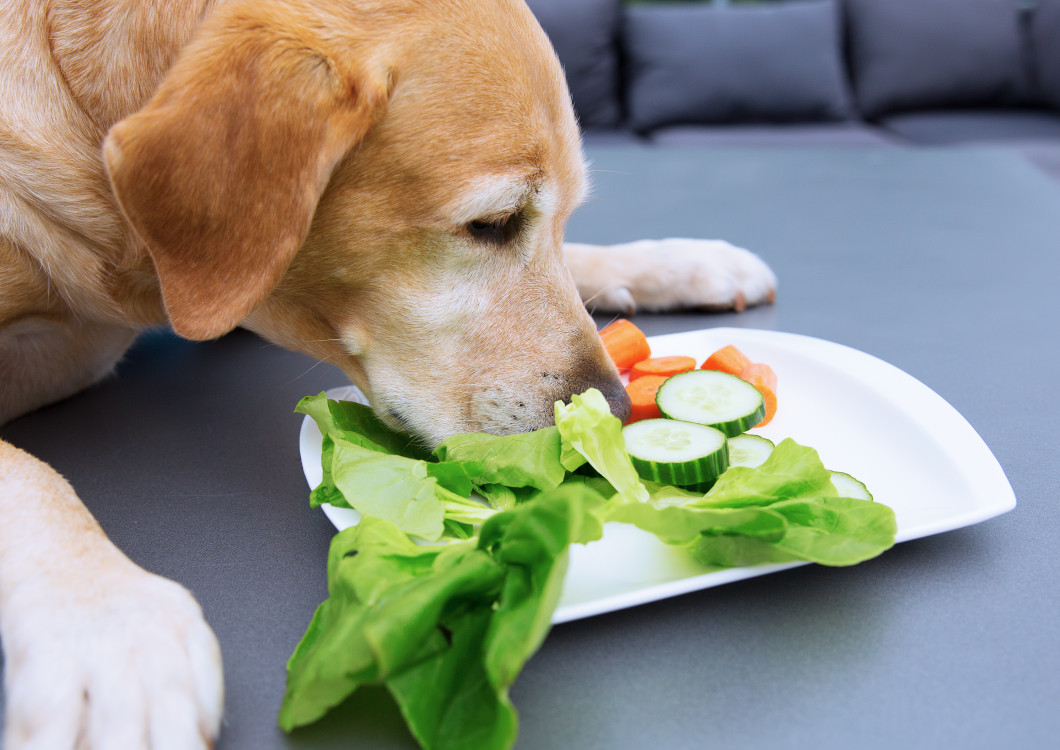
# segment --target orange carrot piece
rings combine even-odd
[[[716,351],[702,364],[700,369],[715,370],[738,376],[752,363],[739,349],[732,345],[728,345]]]
[[[766,412],[764,419],[757,426],[767,425],[774,417],[777,407],[777,376],[770,366],[758,363],[749,364],[739,375],[739,377],[755,386],[763,396]]]
[[[665,357],[648,358],[634,364],[630,372],[630,381],[635,380],[644,376],[662,376],[667,377],[696,368],[696,360],[688,356],[669,356]]]
[[[630,416],[626,423],[627,424],[650,418],[658,418],[662,416],[655,400],[658,389],[667,378],[665,376],[647,375],[630,382],[626,389],[632,405]]]
[[[600,331],[600,337],[605,349],[620,371],[627,371],[636,363],[650,357],[650,347],[644,333],[628,320],[620,319],[610,324]]]

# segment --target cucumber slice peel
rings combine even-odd
[[[772,441],[762,436],[746,433],[728,438],[730,466],[742,466],[752,468],[756,468],[765,462],[776,446]]]
[[[641,478],[651,481],[706,491],[729,466],[728,447],[725,434],[708,426],[668,419],[646,419],[623,427],[623,436],[627,453]]]
[[[872,495],[868,490],[864,483],[845,472],[831,471],[831,477],[832,483],[840,497],[845,497],[864,500],[873,501],[874,499]]]
[[[666,380],[658,390],[656,401],[661,413],[668,418],[711,426],[731,437],[742,433],[760,423],[765,415],[765,404],[761,394],[754,386],[739,378],[724,372],[709,370],[695,370],[675,375]]]

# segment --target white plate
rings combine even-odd
[[[653,356],[690,355],[701,361],[727,343],[739,347],[751,360],[768,363],[778,375],[778,411],[770,425],[754,431],[777,442],[787,437],[817,449],[825,465],[862,479],[877,500],[895,509],[900,542],[974,524],[1014,508],[1016,496],[996,459],[969,423],[935,392],[898,368],[858,350],[815,338],[764,330],[716,328],[649,338]],[[804,564],[790,563],[721,570],[702,568],[678,549],[659,542],[654,536],[628,525],[611,523],[600,541],[572,547],[568,575],[553,623],[561,623]],[[300,446],[303,469],[311,488],[321,481],[320,452],[321,434],[308,416],[301,427]],[[340,531],[358,521],[357,511],[323,505],[325,513]],[[329,397],[364,401],[364,396],[354,387],[329,390]]]

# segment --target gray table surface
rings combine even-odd
[[[1060,733],[1060,523],[1057,512],[1060,432],[1057,398],[1060,252],[1060,188],[1013,155],[986,151],[822,150],[676,151],[592,148],[596,197],[571,220],[569,239],[604,243],[663,236],[722,237],[760,252],[782,280],[776,305],[739,314],[638,316],[634,321],[651,334],[723,325],[797,332],[836,341],[881,357],[922,380],[962,412],[998,457],[1018,496],[1016,510],[978,525],[900,545],[877,559],[847,570],[808,566],[555,627],[511,693],[521,716],[520,750],[659,748],[1054,748]],[[310,511],[296,444],[301,418],[290,411],[300,397],[343,382],[337,371],[238,332],[214,343],[193,344],[154,332],[143,337],[114,379],[84,394],[10,423],[0,435],[48,461],[69,478],[115,542],[141,565],[184,583],[198,596],[224,650],[228,706],[219,750],[290,748],[414,748],[395,707],[381,690],[365,690],[317,725],[286,737],[275,725],[286,660],[325,592],[325,555],[333,529],[320,511]]]

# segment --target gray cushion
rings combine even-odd
[[[892,146],[893,142],[886,132],[872,126],[854,122],[831,123],[725,126],[672,126],[659,129],[651,133],[651,143],[662,145],[705,147],[839,146],[862,147]]]
[[[629,6],[626,27],[629,85],[627,104],[631,126],[642,133],[668,124],[695,123],[824,121],[844,119],[850,112],[848,89],[840,58],[841,43],[837,8],[833,0],[810,0],[746,6],[715,7],[698,5]]]
[[[913,143],[931,145],[966,143],[989,143],[1002,145],[1007,143],[1031,140],[1055,139],[1060,147],[1060,113],[1044,110],[1010,110],[998,109],[977,111],[971,110],[922,112],[891,115],[879,121],[880,126]]]
[[[1015,150],[1035,166],[1060,183],[1060,142],[1051,141],[1049,142],[1035,142],[1015,144]]]
[[[588,147],[605,146],[644,145],[647,140],[628,129],[613,129],[593,128],[582,131],[582,140],[584,145]]]
[[[621,0],[526,0],[529,6],[552,42],[565,72],[576,112],[583,127],[614,127],[621,121],[618,38],[620,27]]]
[[[1039,0],[1038,6],[1033,12],[1031,42],[1038,81],[1039,93],[1043,102],[1060,111],[1060,0]]]
[[[1027,101],[1032,95],[1026,59],[1022,53],[1017,0],[845,0],[853,78],[859,109],[870,120],[888,113],[914,109],[1017,104]]]

